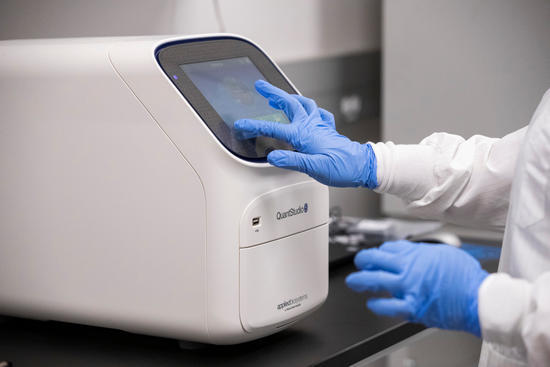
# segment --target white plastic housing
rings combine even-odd
[[[0,42],[0,314],[87,324],[185,340],[219,344],[239,343],[276,332],[320,306],[328,293],[328,189],[305,175],[239,159],[223,147],[160,68],[153,53],[159,45],[185,38],[144,37],[10,41]],[[276,214],[307,204],[307,211],[277,221]],[[260,225],[252,229],[251,217],[261,216]]]

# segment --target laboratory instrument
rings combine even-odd
[[[288,124],[287,116],[272,107],[254,89],[254,81],[262,79],[293,95],[299,93],[276,65],[257,45],[244,38],[225,34],[188,37],[136,37],[21,40],[0,42],[0,98],[2,105],[0,132],[0,314],[19,317],[79,323],[202,343],[231,344],[254,339],[280,331],[319,308],[328,294],[328,189],[302,173],[280,169],[267,164],[266,155],[274,149],[291,149],[288,145],[270,138],[249,136],[233,130],[233,122],[244,117]]]

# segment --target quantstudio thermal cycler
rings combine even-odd
[[[243,136],[233,130],[233,122],[242,117],[289,123],[284,113],[272,108],[254,89],[253,83],[261,78],[291,93],[298,93],[272,60],[254,43],[236,36],[219,35],[169,39],[158,37],[0,41],[0,315],[86,324],[184,340],[218,344],[238,343],[271,334],[308,315],[322,304],[328,293],[328,189],[303,174],[270,166],[266,161],[268,151],[292,148],[270,138]]]

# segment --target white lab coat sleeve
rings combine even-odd
[[[483,338],[486,342],[517,348],[526,352],[529,366],[548,366],[550,359],[550,271],[542,274],[532,283],[523,279],[513,278],[504,273],[491,274],[484,280],[479,289],[478,309],[481,329]]]
[[[377,179],[379,185],[375,192],[394,194],[404,200],[410,213],[421,218],[441,220],[471,226],[500,229],[504,227],[509,202],[510,190],[516,161],[527,127],[525,127],[501,138],[492,138],[476,135],[466,140],[460,136],[444,133],[436,133],[426,138],[416,145],[396,145],[391,142],[371,144],[377,160]]]

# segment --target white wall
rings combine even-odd
[[[279,61],[292,61],[376,50],[380,49],[380,0],[284,0],[270,1],[245,0],[219,0],[225,24],[228,31],[244,35],[257,41]]]
[[[446,131],[469,137],[475,133],[498,137],[527,124],[544,91],[550,88],[550,0],[419,0],[411,1],[385,0],[383,10],[383,139],[401,143],[416,143],[434,131]],[[383,210],[391,214],[404,214],[403,207],[398,200],[383,198]]]
[[[216,16],[216,0],[23,0],[0,0],[0,39],[99,36],[123,35],[186,34],[211,33],[222,30],[247,36],[261,45],[278,61],[291,61],[377,50],[380,46],[380,0],[283,0],[271,1],[249,0],[218,0],[221,23]]]
[[[212,1],[200,0],[186,1],[168,0],[26,0],[0,0],[0,39],[100,36],[150,35],[163,34],[217,32],[218,28]]]

